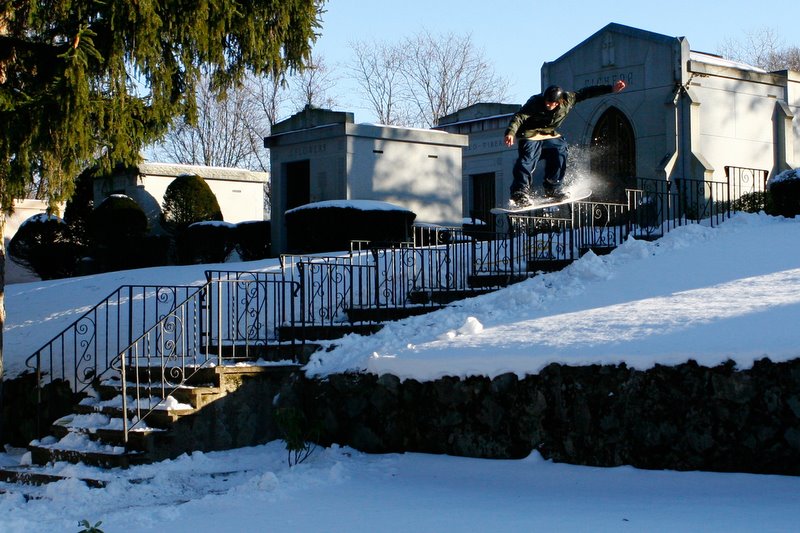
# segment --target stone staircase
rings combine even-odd
[[[120,374],[113,375],[93,384],[86,397],[73,407],[73,412],[53,422],[46,437],[32,441],[27,447],[29,458],[24,465],[0,468],[0,492],[9,491],[16,485],[33,486],[57,481],[65,477],[51,473],[53,463],[77,463],[109,469],[123,468],[175,458],[185,453],[226,449],[262,443],[282,437],[272,418],[272,400],[282,386],[320,347],[312,341],[335,339],[349,333],[370,334],[380,330],[386,322],[437,310],[454,301],[497,290],[493,287],[463,291],[449,291],[444,295],[425,293],[416,296],[419,305],[373,309],[347,308],[349,324],[314,326],[280,326],[278,345],[208,346],[205,356],[209,362],[223,358],[222,363],[203,367],[154,367],[126,368],[127,413],[123,412],[122,385]],[[80,479],[89,487],[103,487],[106,483],[99,479]],[[127,441],[124,424],[127,418]]]
[[[30,464],[0,468],[0,492],[12,491],[14,486],[43,484],[65,478],[48,472],[47,465],[60,462],[79,463],[106,468],[121,468],[175,458],[184,453],[218,450],[260,444],[281,437],[272,414],[273,399],[308,358],[313,346],[305,345],[305,351],[293,362],[285,360],[256,362],[239,359],[220,365],[187,369],[186,376],[180,376],[180,383],[169,389],[166,399],[162,401],[162,368],[128,369],[127,417],[129,429],[126,443],[123,422],[122,384],[118,375],[93,386],[89,395],[76,405],[72,413],[57,420],[50,426],[50,436],[29,443]],[[88,487],[103,487],[104,482],[94,479],[81,479]],[[140,415],[141,420],[137,425],[132,424]]]
[[[318,325],[300,324],[283,324],[276,327],[279,346],[260,345],[208,347],[202,356],[218,364],[201,367],[168,367],[166,372],[161,366],[125,369],[127,398],[123,403],[123,388],[120,375],[113,375],[93,384],[85,398],[73,408],[73,412],[56,420],[50,427],[48,436],[28,443],[29,465],[0,468],[0,492],[10,489],[2,484],[41,484],[63,479],[46,466],[56,463],[79,463],[106,468],[123,468],[175,458],[185,453],[228,449],[264,443],[282,436],[273,418],[273,400],[284,385],[319,346],[312,341],[335,339],[349,333],[370,334],[380,330],[384,323],[437,310],[455,301],[496,290],[526,278],[503,275],[473,276],[468,280],[469,290],[425,290],[410,294],[408,305],[375,307],[352,306],[345,309],[347,322]],[[89,487],[104,487],[103,480],[81,479]]]

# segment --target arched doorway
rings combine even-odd
[[[594,178],[592,187],[597,199],[613,201],[625,201],[625,188],[635,186],[635,139],[633,129],[627,117],[616,107],[610,107],[599,118],[592,133],[591,142],[590,169]]]

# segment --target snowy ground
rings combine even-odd
[[[796,531],[800,516],[800,478],[735,474],[647,471],[624,467],[604,469],[552,464],[535,455],[520,461],[495,461],[412,454],[373,456],[342,448],[318,450],[305,464],[289,469],[280,442],[260,447],[187,457],[123,471],[101,471],[84,466],[56,465],[49,471],[109,479],[105,490],[88,489],[76,480],[37,489],[28,503],[20,494],[0,494],[0,531],[77,531],[78,520],[102,521],[104,531],[216,531],[223,525],[234,531],[532,531]],[[507,289],[459,303],[443,311],[394,323],[370,338],[351,336],[337,342],[338,348],[313,358],[307,371],[316,375],[353,369],[425,379],[448,375],[519,373],[535,372],[553,360],[573,364],[625,362],[636,369],[694,359],[709,366],[729,358],[745,369],[762,356],[777,361],[799,356],[797,325],[800,314],[800,221],[756,215],[740,215],[716,228],[692,226],[677,229],[655,243],[629,241],[607,257],[586,256],[562,272],[540,276]],[[20,371],[26,356],[122,283],[199,284],[204,266],[113,273],[85,278],[7,286],[6,365],[10,376]],[[253,269],[275,268],[274,261],[237,265]],[[20,457],[0,453],[0,462],[13,463]]]
[[[38,498],[25,503],[20,495],[0,494],[0,530],[10,532],[77,531],[78,520],[101,521],[105,533],[164,531],[184,532],[247,531],[292,532],[437,532],[624,531],[651,532],[668,531],[771,532],[796,531],[800,510],[800,479],[792,477],[638,470],[630,467],[596,468],[554,464],[535,454],[521,461],[487,460],[417,454],[368,455],[341,447],[317,450],[306,463],[288,468],[282,444],[276,442],[263,446],[218,453],[198,453],[159,464],[131,468],[126,471],[103,473],[84,467],[58,465],[62,469],[78,475],[104,476],[110,480],[105,489],[89,489],[77,481],[64,481],[41,488]]]
[[[309,366],[310,373],[321,375],[349,370],[365,370],[424,380],[449,375],[483,374],[492,377],[506,372],[535,373],[551,362],[582,364],[626,362],[631,368],[646,369],[657,363],[677,364],[692,358],[703,364],[714,365],[731,358],[743,369],[764,356],[776,361],[800,357],[796,324],[800,314],[800,221],[756,215],[740,215],[716,228],[695,225],[679,228],[656,242],[629,240],[608,256],[587,255],[560,272],[536,277],[504,290],[464,301],[442,311],[392,323],[368,339],[352,336],[336,342],[338,349],[315,356]]]

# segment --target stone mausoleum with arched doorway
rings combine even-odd
[[[749,65],[725,60],[716,55],[692,50],[686,37],[672,37],[613,23],[606,26],[558,58],[541,66],[541,86],[559,85],[569,91],[622,79],[628,84],[624,91],[583,101],[577,105],[559,129],[571,145],[571,171],[589,175],[598,199],[622,199],[626,187],[635,184],[638,178],[673,180],[684,178],[724,181],[734,169],[747,169],[757,181],[800,164],[800,73],[793,71],[768,72]],[[469,145],[464,149],[462,166],[463,178],[462,191],[465,216],[483,217],[491,206],[507,203],[517,147],[507,148],[502,141],[504,129],[519,105],[479,103],[442,118],[436,129],[469,136]]]

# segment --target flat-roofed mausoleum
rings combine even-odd
[[[439,224],[460,224],[462,220],[462,150],[467,144],[467,137],[440,131],[354,123],[352,113],[308,108],[274,125],[270,136],[265,138],[265,146],[270,149],[272,209],[272,253],[284,252],[286,248],[286,230],[284,213],[288,210],[307,203],[335,200],[374,200],[391,203],[415,212],[417,221]]]

